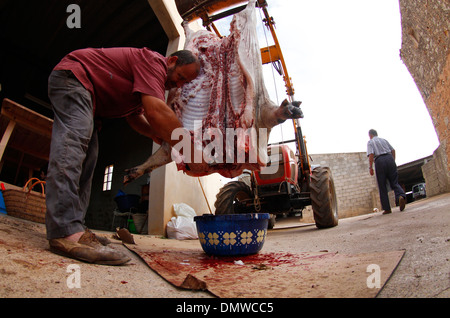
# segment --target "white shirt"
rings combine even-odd
[[[390,145],[388,141],[382,138],[380,138],[376,136],[369,140],[367,144],[367,156],[371,155],[369,154],[374,154],[374,157],[378,157],[378,156],[390,153],[394,148]]]

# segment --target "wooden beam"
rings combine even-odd
[[[54,121],[21,105],[6,98],[3,101],[1,111],[1,115],[11,120],[13,120],[19,125],[35,133],[51,138],[51,134],[53,122]]]
[[[4,133],[0,142],[0,162],[2,158],[7,145],[13,131],[15,127],[16,123],[14,120],[10,120],[6,129]]]
[[[165,0],[148,0],[148,2],[157,17],[169,40],[173,40],[178,38],[182,35],[184,35],[184,31],[181,25],[182,20],[178,13],[176,9],[175,3]]]

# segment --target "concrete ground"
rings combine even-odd
[[[294,217],[278,220],[275,229],[268,232],[263,252],[289,252],[293,253],[326,251],[347,254],[355,254],[401,250],[405,250],[404,256],[391,277],[378,294],[378,298],[450,298],[450,193],[439,196],[423,199],[407,205],[404,212],[399,212],[398,208],[394,208],[392,214],[383,215],[379,212],[340,220],[339,225],[334,228],[319,230],[312,224],[301,224],[298,218]],[[118,267],[87,264],[53,254],[49,251],[43,225],[18,219],[0,214],[0,298],[20,297],[32,298],[45,297],[54,298],[58,297],[71,298],[85,297],[90,298],[118,297],[134,298],[214,298],[210,293],[186,290],[174,287],[151,269],[136,255],[116,241],[112,246],[129,254],[132,259],[127,265]],[[93,231],[109,236],[113,233]],[[197,240],[187,243],[200,245]]]

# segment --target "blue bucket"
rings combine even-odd
[[[254,214],[232,214],[218,215],[206,214],[194,217],[196,224],[199,240],[204,252],[209,255],[226,256],[248,255],[257,253],[262,249],[267,232],[268,222],[270,217],[268,213],[256,213]]]

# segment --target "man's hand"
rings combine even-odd
[[[372,177],[374,174],[373,164],[374,162],[374,154],[370,154],[369,157],[369,172]]]

